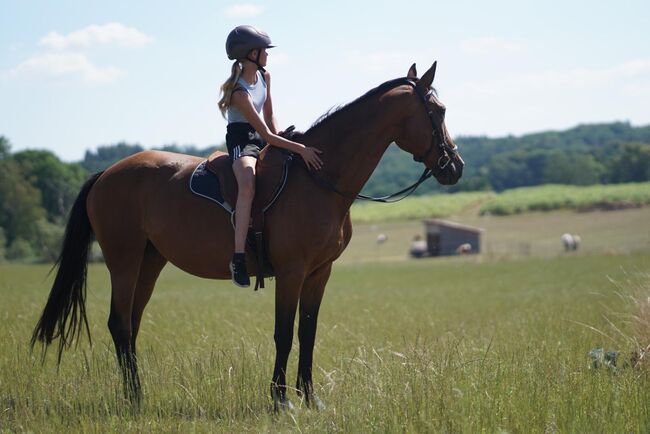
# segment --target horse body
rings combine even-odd
[[[118,262],[123,261],[133,264],[133,256],[141,255],[148,241],[164,258],[186,272],[201,277],[215,279],[230,279],[228,266],[234,241],[234,234],[229,215],[211,202],[191,194],[188,190],[189,178],[201,158],[160,151],[145,151],[122,160],[102,174],[91,189],[87,201],[87,212],[96,237],[104,253],[108,269],[118,267]],[[294,167],[284,192],[276,204],[266,214],[269,254],[272,264],[299,263],[309,271],[324,261],[332,261],[340,255],[349,240],[341,229],[345,222],[349,220],[345,203],[335,207],[332,195],[306,194],[304,188],[310,181],[300,167]],[[288,231],[294,220],[301,222],[300,230]],[[249,260],[251,272],[255,273],[256,263],[252,256]],[[129,191],[116,196],[115,191]]]
[[[265,236],[268,256],[276,274],[274,339],[276,346],[276,358],[271,387],[275,407],[292,405],[286,396],[286,366],[292,343],[295,314],[299,312],[298,332],[300,351],[296,386],[310,404],[321,406],[312,386],[312,360],[318,312],[333,262],[346,249],[352,233],[349,211],[352,202],[372,173],[389,144],[393,141],[429,166],[438,169],[434,174],[440,182],[455,183],[462,172],[462,163],[444,126],[444,107],[434,97],[422,96],[433,80],[435,64],[419,82],[388,82],[318,123],[297,140],[322,150],[323,169],[318,176],[332,181],[344,194],[339,194],[316,184],[304,166],[293,164],[284,192],[265,216]],[[59,270],[46,307],[32,338],[48,344],[58,335],[61,339],[59,353],[78,334],[85,317],[85,260],[77,245],[90,243],[94,234],[102,249],[112,284],[111,311],[108,323],[122,370],[127,394],[139,401],[140,386],[135,355],[136,340],[143,311],[152,293],[159,273],[168,261],[191,274],[207,278],[230,279],[228,265],[234,246],[234,234],[229,215],[211,202],[189,193],[189,179],[200,158],[159,151],[145,151],[120,161],[86,183],[73,207],[59,263]],[[72,221],[89,221],[80,233],[75,233]],[[257,272],[254,257],[247,256],[250,273]],[[414,64],[408,76],[417,81]],[[449,157],[444,146],[455,153]],[[443,165],[443,153],[449,159]]]

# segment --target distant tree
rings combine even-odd
[[[610,181],[615,183],[634,182],[640,182],[650,180],[650,144],[636,143],[622,145],[620,150],[612,161],[609,169],[610,175]]]
[[[543,183],[581,185],[590,185],[600,183],[605,172],[605,166],[601,163],[591,154],[572,154],[560,152],[554,152],[549,155],[545,164],[543,178]]]
[[[88,173],[78,164],[64,163],[52,152],[44,150],[28,150],[15,153],[12,158],[20,165],[23,172],[36,188],[40,190],[42,206],[47,211],[47,217],[50,222],[61,222],[65,218],[81,187]]]
[[[35,240],[38,233],[37,222],[45,217],[46,213],[41,206],[41,193],[26,177],[21,168],[12,158],[0,160],[0,225],[4,230],[7,244],[11,245],[16,239],[29,240]]]
[[[96,151],[86,151],[84,159],[81,164],[88,172],[95,173],[104,170],[118,161],[145,149],[140,144],[129,144],[125,142],[121,142],[113,145],[106,145],[98,147]],[[169,144],[154,149],[197,156],[201,156],[206,157],[216,150],[225,148],[225,144],[209,146],[205,148],[200,148],[190,145],[185,145]]]
[[[14,239],[12,243],[8,246],[6,254],[7,259],[11,260],[15,260],[32,259],[34,256],[34,250],[31,245],[28,241],[24,239],[19,237],[19,238]]]
[[[543,181],[543,174],[548,152],[542,151],[533,151],[527,152],[523,150],[519,151],[500,154],[493,158],[488,166],[490,183],[495,191],[501,191],[507,189],[525,186],[540,185]]]
[[[31,242],[35,252],[40,260],[48,262],[54,262],[58,257],[64,233],[64,226],[51,223],[43,219],[42,219],[37,222],[37,234],[36,239]]]
[[[121,142],[114,145],[106,145],[98,147],[96,151],[86,151],[84,159],[81,164],[88,172],[95,173],[104,170],[113,164],[120,160],[136,153],[145,150],[141,145],[137,144],[132,145],[124,142]]]
[[[604,182],[609,182],[609,171],[621,150],[620,144],[633,142],[642,143],[650,143],[650,126],[634,127],[624,121],[614,123],[582,125],[563,131],[550,131],[520,136],[509,136],[498,138],[489,138],[484,136],[470,137],[458,137],[455,141],[459,146],[466,164],[463,176],[456,188],[462,188],[461,185],[482,185],[486,175],[493,188],[497,190],[522,185],[535,185],[546,182],[548,177],[555,179],[564,178],[572,178],[572,183],[582,184]],[[571,170],[562,174],[563,169],[551,167],[554,162],[563,165],[571,160]],[[522,157],[526,154],[531,155],[536,152],[541,154],[548,153],[541,159]],[[519,172],[525,177],[518,182],[515,178]],[[564,162],[556,156],[558,152],[565,155]],[[537,176],[529,170],[541,169]]]
[[[4,136],[0,134],[0,160],[1,160],[9,156],[10,154],[11,145],[9,140]]]

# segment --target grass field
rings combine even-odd
[[[500,215],[510,215],[534,211],[573,210],[617,209],[650,205],[650,182],[644,183],[633,183],[585,186],[563,185],[546,185],[518,188],[504,191],[497,194],[492,192],[463,192],[451,194],[439,194],[408,197],[387,207],[386,204],[358,201],[352,206],[351,215],[356,223],[380,223],[457,215],[467,211],[477,211],[481,214]]]
[[[468,208],[475,207],[488,201],[496,196],[493,192],[465,192],[454,194],[442,194],[422,196],[412,196],[398,202],[390,204],[356,201],[351,210],[351,217],[356,224],[409,220],[425,218],[442,217],[461,213]]]
[[[645,364],[636,369],[623,366],[630,352],[643,342],[632,341],[639,334],[631,317],[638,309],[627,295],[650,294],[650,251],[642,241],[632,248],[622,248],[619,239],[632,227],[647,229],[647,215],[629,210],[600,215],[556,213],[513,216],[510,221],[495,220],[486,232],[497,240],[530,231],[530,221],[545,222],[532,237],[540,242],[555,233],[554,227],[575,217],[575,232],[597,234],[609,223],[612,233],[603,237],[599,247],[589,246],[575,254],[506,255],[415,260],[385,256],[370,261],[361,254],[376,249],[373,227],[358,226],[350,253],[336,266],[321,309],[314,367],[316,390],[328,408],[320,412],[302,408],[292,414],[273,415],[268,390],[274,357],[272,288],[255,293],[228,284],[191,277],[172,267],[165,268],[145,314],[139,345],[145,400],[140,413],[133,414],[121,397],[121,383],[106,323],[110,296],[108,273],[102,265],[91,266],[88,307],[94,346],[85,341],[65,354],[58,372],[53,351],[44,365],[28,349],[28,339],[49,291],[45,266],[0,265],[0,431],[65,432],[416,432],[648,432],[650,428],[650,368]],[[618,370],[592,369],[588,351],[598,348],[621,351]],[[288,368],[293,383],[297,364],[297,346],[295,341]]]
[[[547,185],[513,189],[505,191],[485,202],[481,207],[481,213],[487,213],[499,215],[508,215],[533,211],[547,211],[559,209],[583,209],[605,208],[636,207],[650,204],[650,182],[635,183],[583,186],[561,185]]]
[[[570,210],[529,213],[521,215],[498,216],[478,215],[476,207],[446,218],[447,219],[483,229],[481,239],[483,255],[478,260],[492,260],[531,256],[553,257],[564,254],[560,238],[564,232],[580,235],[582,239],[581,252],[590,254],[605,253],[609,254],[626,253],[641,250],[650,250],[650,207],[644,207],[624,210],[610,211],[577,212]],[[424,235],[424,227],[421,220],[388,222],[360,225],[355,224],[353,237],[349,246],[340,259],[344,263],[399,261],[409,261],[407,253],[412,239],[416,234]],[[387,235],[387,241],[379,245],[376,241],[379,234]]]

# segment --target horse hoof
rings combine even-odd
[[[293,404],[290,400],[285,398],[286,399],[278,399],[274,400],[274,410],[276,413],[283,412],[294,412],[295,408]]]
[[[318,396],[312,394],[309,401],[308,402],[308,406],[313,409],[320,411],[325,410],[325,406],[321,400]]]

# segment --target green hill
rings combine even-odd
[[[419,188],[417,194],[425,194],[442,191],[503,190],[520,187],[547,184],[589,185],[603,183],[640,182],[650,180],[650,126],[634,127],[624,121],[615,123],[582,125],[563,131],[552,131],[516,136],[498,138],[476,137],[459,137],[455,139],[466,165],[463,177],[457,186],[443,188],[434,181],[429,182]],[[375,195],[395,191],[413,182],[420,173],[421,165],[412,161],[411,156],[399,150],[394,144],[390,146],[379,166],[364,189],[364,193]]]

